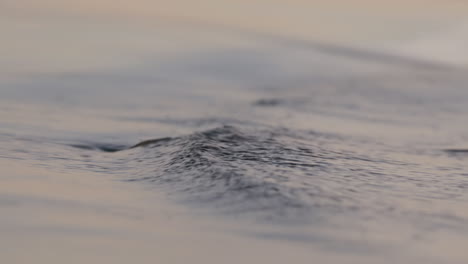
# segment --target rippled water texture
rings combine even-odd
[[[407,6],[416,16],[399,17],[383,9],[343,12],[353,18],[376,13],[395,23],[414,20],[413,28],[389,27],[386,46],[369,37],[379,27],[355,20],[356,33],[346,41],[344,33],[331,24],[329,31],[313,26],[314,38],[304,30],[294,30],[294,20],[275,30],[256,20],[235,23],[228,14],[221,23],[213,13],[199,13],[206,19],[160,16],[130,8],[127,15],[121,16],[124,9],[118,4],[112,17],[103,14],[99,4],[94,10],[85,3],[67,16],[58,16],[59,4],[48,0],[54,11],[37,7],[35,12],[6,1],[11,13],[0,18],[6,39],[0,64],[0,210],[0,253],[9,263],[97,263],[283,263],[287,261],[300,263],[467,263],[468,223],[468,89],[464,62],[447,55],[441,60],[444,49],[435,44],[435,36],[410,41],[408,37],[439,24],[446,16],[437,16],[432,20]],[[420,46],[437,51],[437,56],[412,50]],[[323,4],[322,9],[340,11],[335,7]]]

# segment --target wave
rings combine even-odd
[[[143,141],[132,146],[97,145],[75,144],[82,149],[109,152],[105,159],[107,169],[123,175],[122,181],[142,183],[150,186],[185,204],[189,203],[192,208],[211,208],[220,213],[239,216],[253,216],[257,219],[279,221],[327,221],[340,214],[378,215],[396,219],[403,214],[417,217],[424,212],[408,210],[398,202],[402,193],[416,199],[420,197],[434,199],[433,188],[442,189],[437,194],[437,199],[454,199],[454,190],[444,188],[444,180],[423,184],[424,180],[439,178],[440,171],[427,169],[425,164],[409,163],[399,158],[402,150],[388,148],[379,143],[336,134],[268,127],[232,126],[226,125],[216,128],[181,136],[161,138]],[[466,155],[466,149],[444,150],[448,154]],[[464,185],[452,187],[461,193],[465,189]],[[465,178],[458,171],[452,171],[454,177]],[[417,153],[408,152],[404,155],[422,155]],[[419,171],[424,171],[424,179],[420,178]]]
[[[313,207],[331,206],[339,208],[344,200],[342,195],[328,191],[321,187],[320,178],[314,183],[313,177],[326,173],[332,161],[338,159],[345,154],[324,149],[321,145],[325,140],[330,140],[330,136],[312,132],[300,134],[284,129],[261,130],[249,129],[241,129],[231,126],[224,126],[213,129],[184,136],[143,141],[130,148],[129,159],[131,169],[127,181],[150,182],[161,186],[185,200],[211,205],[225,212],[251,212],[262,213],[269,217],[306,213]]]

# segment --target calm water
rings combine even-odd
[[[407,55],[409,51],[390,53],[367,48],[357,48],[342,41],[327,42],[290,37],[272,32],[205,22],[169,21],[139,24],[117,19],[99,20],[80,17],[35,17],[23,13],[4,17],[2,30],[8,40],[2,54],[0,83],[0,164],[2,168],[0,192],[0,254],[10,263],[97,263],[188,263],[283,263],[287,261],[337,263],[466,263],[468,236],[468,109],[467,68],[459,63]]]

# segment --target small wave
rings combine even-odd
[[[69,146],[80,149],[85,150],[97,150],[105,152],[116,152],[124,150],[128,148],[128,146],[124,145],[115,144],[97,143],[80,143],[76,144],[69,144]]]
[[[254,106],[268,107],[277,106],[282,104],[285,102],[282,100],[277,98],[274,98],[270,99],[260,99],[254,102]]]
[[[468,155],[468,149],[445,149],[444,152],[446,152],[448,154],[453,156]]]
[[[337,206],[344,200],[338,193],[327,192],[321,188],[319,183],[310,184],[312,176],[326,170],[330,160],[338,158],[338,153],[324,150],[317,139],[314,145],[286,129],[274,130],[249,130],[228,126],[218,128],[181,137],[155,139],[141,142],[133,147],[130,162],[134,163],[134,170],[128,181],[151,182],[167,187],[170,191],[187,200],[212,205],[226,212],[249,212],[264,213],[270,217],[279,215],[303,213],[312,206]],[[320,136],[315,133],[309,133],[316,137]]]

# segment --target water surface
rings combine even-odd
[[[423,29],[447,26],[437,22],[440,17],[411,13],[421,26],[405,29],[392,28],[397,34],[387,33],[394,45],[381,45],[366,34],[375,30],[356,21],[354,38],[343,39],[345,30],[311,28],[317,35],[290,30],[290,24],[274,29],[252,21],[237,25],[228,17],[220,22],[217,16],[204,15],[205,20],[158,17],[137,22],[131,16],[146,17],[138,10],[123,18],[120,12],[105,17],[96,7],[97,16],[84,5],[70,14],[45,9],[40,12],[8,3],[14,12],[2,18],[2,32],[7,38],[0,66],[0,162],[2,168],[0,194],[1,255],[11,263],[109,262],[172,263],[235,263],[244,262],[273,263],[318,261],[329,263],[465,263],[468,258],[465,248],[468,232],[468,171],[466,163],[468,159],[468,93],[464,60],[446,56],[430,37],[410,42],[408,36]],[[439,56],[410,51],[422,43]],[[362,20],[373,21],[371,13],[382,14],[382,9],[374,9]],[[385,11],[386,17],[398,20],[394,13]]]

